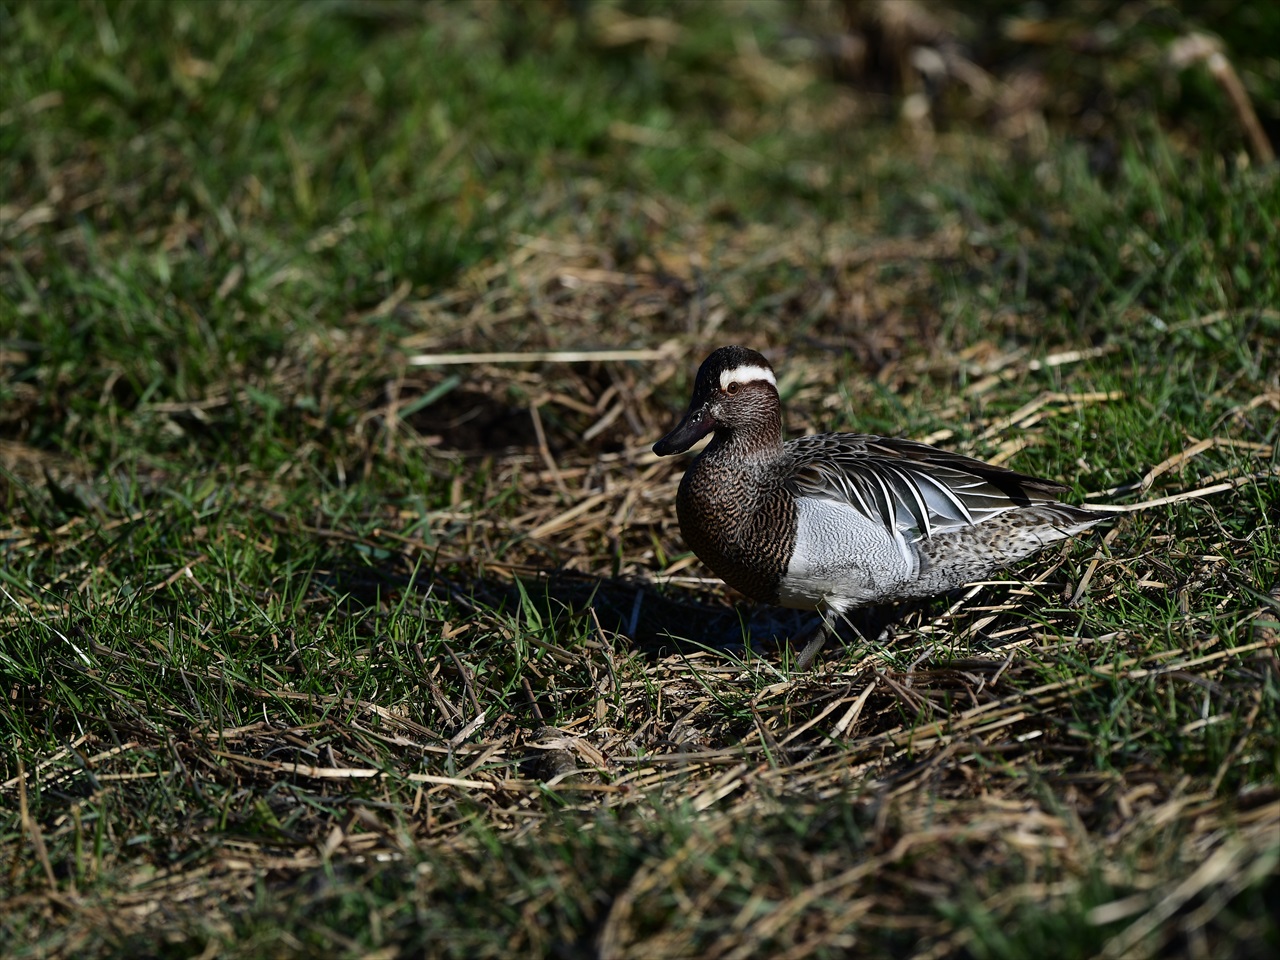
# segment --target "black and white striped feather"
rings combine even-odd
[[[910,440],[855,434],[825,434],[794,439],[783,446],[788,488],[797,495],[848,503],[869,518],[913,542],[979,525],[1008,511],[1023,507],[1049,508],[1060,513],[1063,525],[1071,526],[1094,517],[1086,511],[1059,502],[1057,498],[1064,486]]]

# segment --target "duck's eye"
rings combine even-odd
[[[735,395],[740,389],[740,384],[736,381],[732,381],[726,386],[725,391],[728,395]]]

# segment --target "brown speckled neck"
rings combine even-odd
[[[775,392],[772,407],[761,405],[760,409],[750,410],[751,422],[740,422],[732,426],[721,426],[716,429],[711,441],[699,457],[724,458],[736,464],[776,462],[783,457],[783,438],[780,411]]]

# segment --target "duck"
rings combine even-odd
[[[1053,543],[1081,534],[1109,515],[1061,501],[1066,486],[908,439],[853,433],[823,433],[784,440],[781,403],[774,369],[764,354],[732,344],[715,349],[700,365],[687,411],[672,430],[653,445],[654,454],[665,457],[684,453],[709,434],[712,438],[681,477],[675,503],[680,533],[693,553],[723,581],[751,599],[787,608],[817,611],[822,621],[795,660],[796,670],[807,670],[843,617],[854,608],[946,593],[1005,568]]]

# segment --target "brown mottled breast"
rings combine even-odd
[[[786,571],[796,539],[797,513],[795,501],[769,469],[755,471],[738,466],[732,469],[720,458],[703,455],[693,464],[682,479],[677,496],[677,512],[682,535],[695,554],[723,580],[751,598],[767,602],[777,602],[779,584]]]

